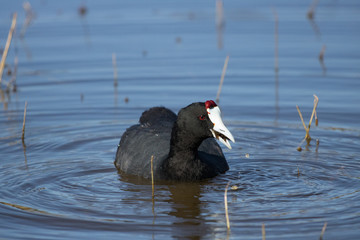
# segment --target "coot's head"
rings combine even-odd
[[[186,131],[188,139],[200,139],[202,140],[211,137],[215,138],[231,149],[230,141],[235,142],[234,138],[230,131],[226,128],[221,118],[221,113],[219,108],[214,101],[210,100],[203,103],[193,103],[179,111],[177,121],[178,127],[185,131]]]

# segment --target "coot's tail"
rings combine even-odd
[[[156,125],[160,123],[160,124],[166,122],[170,123],[174,123],[176,121],[177,117],[175,113],[168,109],[164,107],[153,107],[143,113],[139,120],[139,121],[141,125],[150,126]]]

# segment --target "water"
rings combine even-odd
[[[19,58],[16,93],[6,94],[4,84],[1,91],[0,132],[0,237],[8,239],[120,238],[153,239],[261,239],[261,225],[265,224],[267,239],[319,239],[323,224],[328,223],[323,239],[357,239],[360,235],[360,169],[359,165],[360,125],[360,47],[360,4],[356,1],[319,1],[313,22],[307,19],[306,14],[312,1],[225,1],[225,28],[222,35],[218,33],[215,24],[215,3],[206,1],[153,2],[150,7],[146,1],[129,2],[109,1],[102,3],[95,1],[62,3],[46,1],[30,1],[36,17],[27,29],[23,41],[18,37],[25,19],[22,1],[6,1],[0,11],[0,46],[4,46],[11,21],[11,12],[18,11],[18,28],[6,61],[12,67],[16,53]],[[232,150],[223,149],[231,168],[226,174],[198,183],[156,183],[154,200],[150,183],[132,176],[118,174],[113,164],[117,143],[126,128],[137,122],[141,112],[152,106],[163,105],[176,111],[192,102],[215,98],[226,55],[230,56],[220,100],[224,122],[237,140]],[[314,93],[320,98],[318,109],[319,127],[312,126],[310,133],[313,139],[309,146],[302,145],[303,151],[296,150],[305,134],[295,106],[299,105],[306,122],[311,116]],[[274,10],[279,18],[279,71],[277,76],[274,71]],[[231,181],[228,196],[231,233],[227,233],[224,209],[224,188]],[[24,146],[20,140],[25,100],[28,103]],[[118,87],[114,88],[113,79],[112,52],[117,55]],[[326,45],[323,68],[317,58],[323,45]],[[86,16],[80,16],[77,11],[83,3],[87,8]],[[12,76],[3,76],[7,82]]]

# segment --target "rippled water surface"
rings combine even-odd
[[[265,224],[266,239],[318,239],[325,223],[324,239],[360,239],[360,33],[360,5],[358,1],[318,1],[312,20],[306,17],[312,1],[225,1],[223,25],[217,25],[214,1],[116,1],[70,1],[66,3],[50,1],[29,1],[35,16],[20,39],[26,15],[21,1],[5,1],[0,9],[0,49],[4,48],[11,21],[11,13],[18,12],[17,26],[7,59],[7,65],[1,88],[0,133],[0,238],[9,239],[99,239],[262,239],[262,224]],[[124,130],[136,122],[143,111],[152,106],[162,105],[176,111],[192,102],[215,99],[226,55],[230,56],[220,100],[224,121],[237,140],[232,150],[223,149],[230,166],[229,172],[212,179],[195,183],[156,183],[153,199],[151,182],[118,173],[113,164],[117,145]],[[301,152],[296,150],[305,134],[295,106],[299,105],[307,123],[313,107],[313,93],[320,97],[317,111],[319,126],[312,125],[310,134],[313,139],[308,146],[303,143]],[[7,93],[5,84],[13,77],[6,74],[8,68],[13,69],[15,56],[19,59],[16,77],[17,91]],[[228,205],[231,231],[227,232],[224,205],[224,189],[229,180]],[[28,101],[24,145],[21,140],[24,105]],[[114,88],[113,52],[117,61],[118,86]],[[278,73],[274,72],[276,36],[278,40]],[[318,61],[322,46],[326,46],[323,62]],[[78,11],[82,6],[86,10],[84,16]],[[278,36],[274,33],[278,16]]]

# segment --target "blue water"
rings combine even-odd
[[[149,3],[145,1],[115,1],[57,2],[30,1],[35,17],[27,28],[23,39],[19,38],[26,15],[21,1],[5,1],[0,9],[0,49],[4,47],[11,22],[11,13],[18,12],[17,27],[6,62],[13,70],[15,55],[19,60],[16,77],[17,91],[7,93],[5,84],[0,85],[0,238],[11,239],[118,238],[155,239],[261,239],[261,225],[265,223],[266,239],[318,239],[325,221],[327,225],[323,239],[356,239],[360,237],[360,169],[359,165],[360,125],[360,4],[356,1],[319,1],[312,21],[306,17],[312,1],[225,1],[224,6],[224,27],[221,32],[216,26],[215,1],[158,1]],[[220,97],[220,105],[225,123],[236,139],[233,150],[223,149],[231,169],[225,174],[203,182],[182,184],[156,183],[154,200],[150,183],[136,177],[120,175],[113,165],[117,144],[125,129],[136,122],[143,111],[152,106],[166,106],[176,112],[192,102],[215,99],[225,59],[228,54],[229,62]],[[318,109],[319,126],[312,125],[310,134],[313,139],[308,147],[304,142],[300,153],[297,149],[305,134],[295,106],[299,106],[307,123],[313,107],[313,93],[319,97]],[[231,232],[227,232],[224,208],[224,189],[229,180],[231,188],[228,193]],[[274,71],[275,61],[275,12],[278,17],[278,72]],[[24,146],[21,141],[24,101],[28,102]],[[118,86],[114,88],[113,52],[117,59]],[[323,65],[319,62],[319,53],[326,46]],[[82,5],[88,10],[83,16],[78,13]],[[12,77],[4,72],[3,81],[8,82]]]

